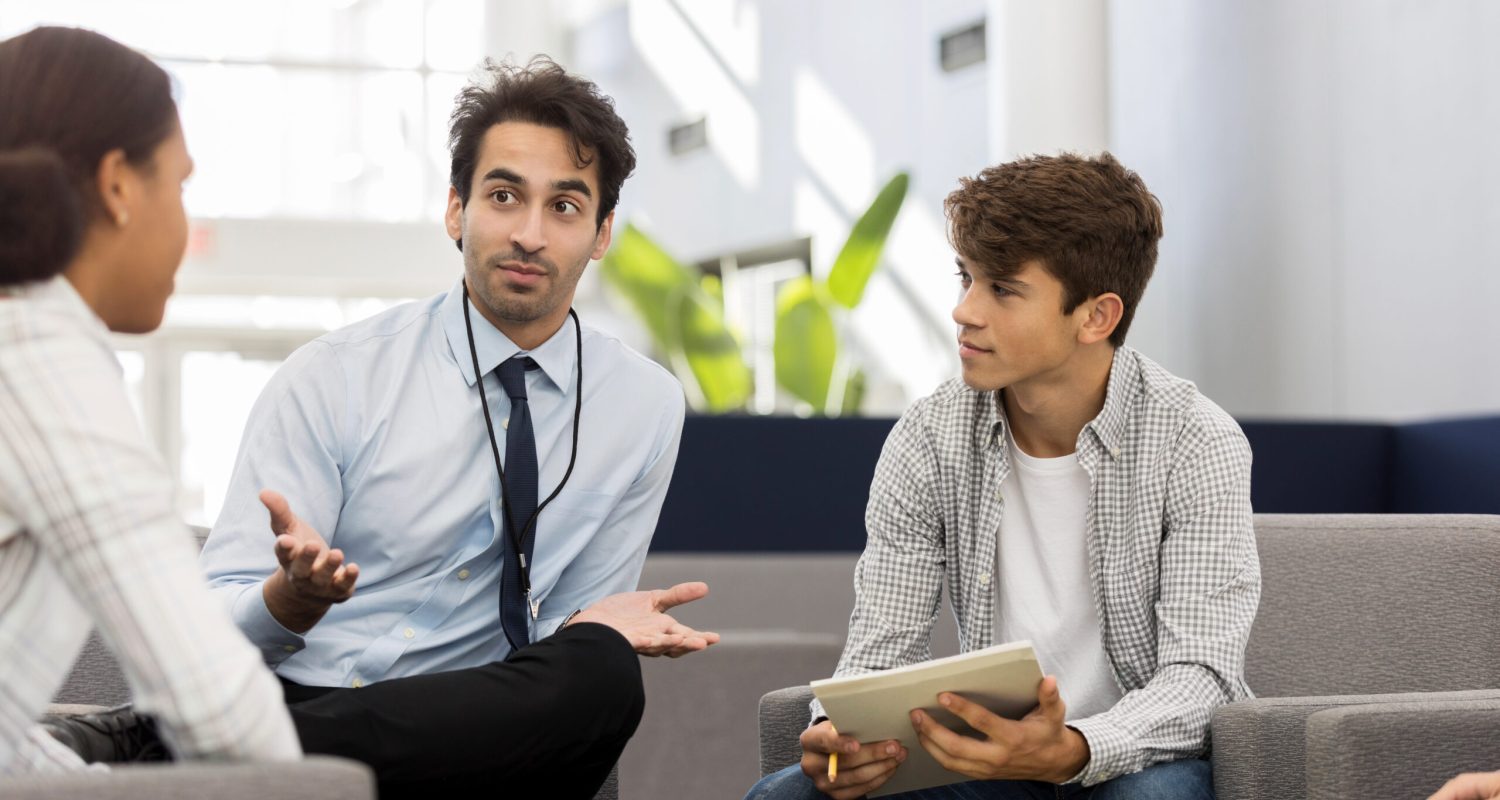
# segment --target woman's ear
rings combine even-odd
[[[97,190],[105,215],[118,227],[123,227],[129,223],[129,209],[134,203],[136,194],[139,190],[137,174],[128,161],[123,150],[119,148],[106,152],[99,162],[96,177]]]

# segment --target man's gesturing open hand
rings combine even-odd
[[[700,599],[708,594],[708,586],[700,581],[675,585],[669,589],[640,591],[612,595],[602,599],[575,615],[572,622],[595,622],[609,626],[625,636],[637,653],[644,655],[677,657],[704,649],[719,641],[719,635],[711,632],[700,632],[679,623],[665,612],[674,607]]]
[[[280,568],[265,581],[263,591],[268,610],[285,628],[301,634],[312,628],[332,604],[344,602],[353,594],[359,571],[357,564],[344,564],[344,552],[335,548],[330,548],[318,532],[294,514],[285,498],[275,490],[263,490],[259,497],[270,513],[270,527],[275,536],[274,549]]]

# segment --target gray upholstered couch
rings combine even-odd
[[[1211,723],[1216,792],[1221,799],[1425,797],[1458,771],[1500,769],[1500,515],[1258,515],[1255,524],[1265,583],[1262,600],[1247,652],[1246,676],[1259,698],[1219,709]],[[804,686],[768,693],[760,704],[760,769],[765,774],[798,761],[797,736],[807,723],[808,689]]]

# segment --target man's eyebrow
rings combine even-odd
[[[1015,276],[1004,276],[1006,277],[995,278],[991,277],[990,280],[995,283],[999,283],[1020,288],[1030,288],[1028,283]],[[965,263],[962,257],[956,257],[954,264],[961,270],[965,272],[970,272],[970,268]]]
[[[553,182],[553,189],[560,191],[572,191],[577,192],[592,200],[593,198],[592,193],[588,185],[585,181],[578,179],[565,179]]]
[[[524,177],[507,168],[502,167],[498,167],[488,171],[483,177],[483,181],[499,180],[508,182],[519,185],[525,185],[527,182]]]

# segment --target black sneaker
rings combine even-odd
[[[77,715],[48,715],[40,723],[51,736],[70,748],[88,763],[160,762],[173,760],[160,737],[153,717],[136,713],[129,704],[97,713]]]

